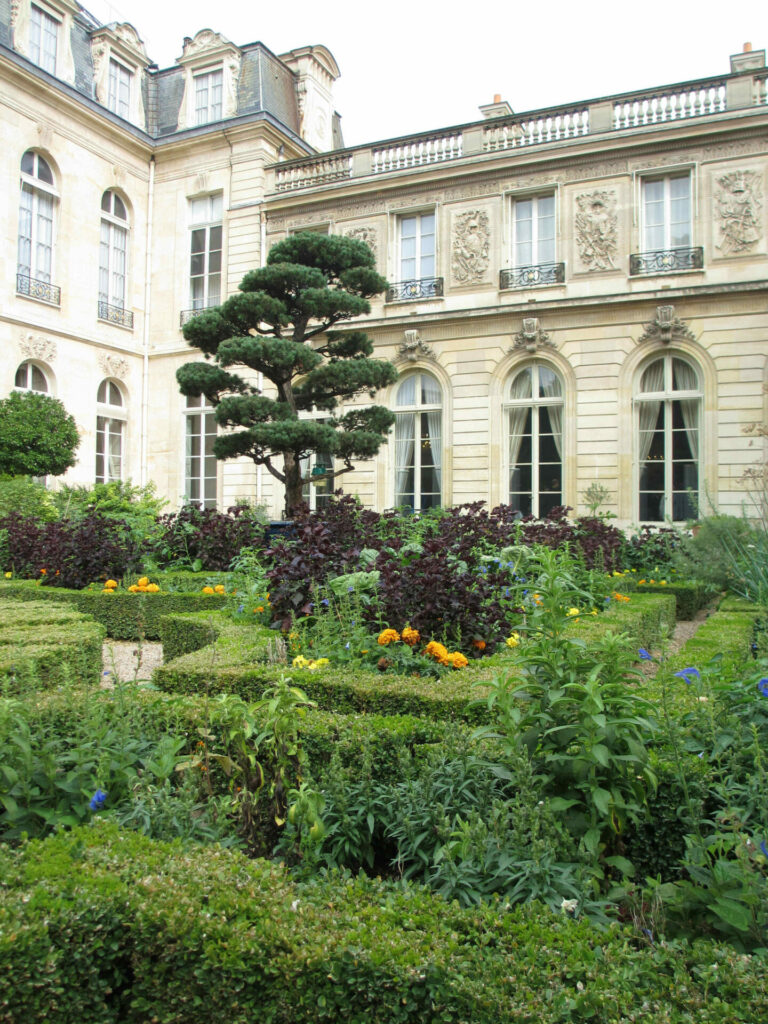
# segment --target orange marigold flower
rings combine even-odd
[[[255,610],[254,608],[254,613],[263,613],[264,611],[264,607],[262,606],[258,606]]]
[[[402,629],[401,637],[402,641],[410,647],[414,647],[420,640],[420,635],[418,631],[408,626],[407,626]]]
[[[473,645],[477,650],[481,651],[486,648],[486,642],[481,639],[473,640]]]
[[[45,568],[41,568],[40,570],[40,574],[43,575],[47,575],[47,569]]]
[[[437,641],[431,641],[427,644],[426,651],[427,655],[442,663],[444,663],[443,659],[447,659],[448,655],[446,647]]]
[[[146,591],[152,593],[157,593],[160,589],[159,584],[151,583],[146,586]]]
[[[400,635],[395,629],[389,628],[382,631],[379,636],[377,641],[379,645],[385,646],[391,643],[399,642],[400,638]]]
[[[202,588],[202,593],[212,595],[210,594],[214,594],[214,590],[211,586],[206,586]]]
[[[108,579],[104,584],[105,589],[111,588],[115,588],[118,586],[118,582],[112,579]]]
[[[133,584],[128,587],[129,592],[135,593],[138,592],[139,588],[137,584]]]
[[[225,592],[225,587],[223,584],[219,584],[214,587],[214,589],[215,593],[220,594],[224,594]]]
[[[141,587],[146,587],[149,583],[149,578],[145,576],[142,576],[138,581],[138,586]]]
[[[460,652],[454,652],[448,656],[450,664],[455,668],[458,669],[468,666],[468,659]]]

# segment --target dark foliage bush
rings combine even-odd
[[[643,525],[626,543],[625,566],[646,573],[668,573],[674,565],[684,537],[677,530],[665,527],[658,529]]]
[[[139,567],[137,547],[131,540],[125,523],[91,514],[75,521],[65,520],[49,523],[42,523],[35,519],[14,514],[0,520],[0,529],[3,533],[3,542],[0,551],[3,571],[12,571],[18,576],[32,578],[41,577],[44,585],[80,589],[91,583],[112,577],[119,580],[126,572]]]
[[[226,571],[243,547],[264,547],[264,520],[247,505],[232,506],[224,514],[212,509],[201,509],[194,505],[186,505],[177,512],[161,516],[159,520],[160,534],[150,549],[150,553],[161,566],[193,568],[197,570]]]
[[[621,568],[624,561],[626,541],[622,532],[601,517],[587,516],[578,517],[572,523],[567,517],[570,507],[560,506],[555,508],[544,519],[536,520],[533,516],[524,517],[520,522],[520,541],[526,545],[541,544],[553,549],[560,548],[568,544],[573,554],[582,556],[587,568],[604,568],[608,571]]]

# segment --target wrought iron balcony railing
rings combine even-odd
[[[210,309],[215,308],[220,304],[218,303],[213,303],[203,307],[180,311],[180,327],[182,327],[192,319]]]
[[[47,282],[19,272],[17,276],[16,290],[17,294],[36,299],[60,307],[61,288]]]
[[[565,279],[565,266],[563,262],[559,262],[504,269],[500,270],[500,281],[499,286],[500,290],[524,288],[557,283],[563,283]]]
[[[442,297],[444,293],[443,278],[439,277],[428,277],[430,278],[415,279],[391,284],[386,294],[386,301],[390,302],[437,298]]]
[[[120,326],[128,328],[132,330],[134,325],[134,316],[133,312],[106,302],[99,299],[98,304],[98,319]]]
[[[649,251],[630,255],[630,276],[652,275],[662,273],[669,273],[686,270],[699,270],[703,268],[703,247],[679,247],[666,250]]]

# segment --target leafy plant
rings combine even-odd
[[[0,474],[38,476],[59,476],[76,463],[76,451],[80,443],[80,436],[74,419],[59,400],[43,393],[13,391],[7,398],[0,400]]]

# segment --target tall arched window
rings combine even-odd
[[[126,297],[127,254],[128,240],[128,215],[125,204],[117,193],[111,190],[104,192],[101,203],[99,274],[99,318],[110,319],[110,307],[118,312],[124,310]]]
[[[18,366],[15,376],[14,385],[16,390],[32,391],[40,393],[47,393],[50,391],[48,380],[43,370],[38,366],[30,361],[25,361]]]
[[[17,293],[58,303],[58,290],[50,287],[53,265],[54,216],[55,205],[58,197],[55,189],[53,172],[45,159],[34,151],[28,150],[23,154],[21,162],[21,187],[19,221],[18,248]]]
[[[409,375],[400,383],[396,396],[395,451],[395,506],[407,507],[417,511],[440,506],[442,494],[442,393],[438,381],[430,374],[422,372]]]
[[[670,353],[654,360],[643,369],[635,399],[638,460],[638,519],[644,522],[682,521],[696,516],[698,507],[701,409],[701,394],[699,372],[689,361]]]
[[[535,362],[514,373],[505,400],[505,413],[508,443],[509,503],[524,514],[544,517],[555,507],[563,504],[563,414],[564,390],[560,377],[549,365]]]
[[[185,493],[186,500],[206,508],[215,508],[217,504],[217,460],[212,448],[217,434],[217,425],[212,407],[208,406],[204,396],[187,397],[185,414],[186,424]]]
[[[95,482],[102,483],[121,480],[123,472],[124,444],[124,436],[126,416],[126,409],[122,393],[117,384],[110,380],[103,380],[99,386],[97,396],[96,459]]]

